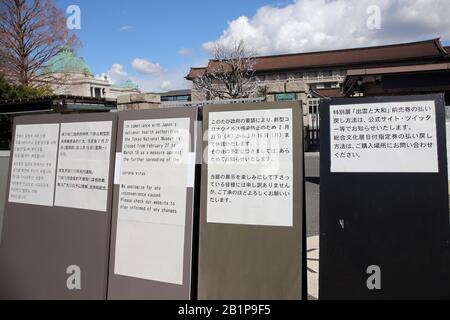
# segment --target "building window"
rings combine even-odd
[[[331,77],[332,75],[332,71],[330,70],[327,70],[323,71],[323,76],[326,77]]]
[[[161,102],[165,102],[182,101],[190,101],[191,99],[191,97],[187,95],[184,95],[180,96],[162,96],[161,98]]]
[[[303,76],[303,72],[298,72],[294,73],[294,78],[297,79],[302,79],[304,75]]]
[[[262,82],[266,80],[266,76],[264,75],[257,75],[256,77],[256,81]]]
[[[97,98],[101,98],[101,88],[95,88],[94,93],[95,96],[93,97]]]
[[[316,71],[311,71],[309,72],[308,73],[308,77],[311,78],[317,78],[318,75]]]
[[[275,96],[275,100],[278,101],[295,101],[296,99],[296,94],[294,93],[284,93],[282,94],[276,94]]]
[[[278,80],[286,80],[287,78],[287,74],[285,73],[281,73],[279,74],[278,75]]]
[[[312,114],[317,114],[319,110],[319,105],[320,99],[318,99],[312,98],[314,99],[309,99],[309,113]]]

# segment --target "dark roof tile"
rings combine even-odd
[[[316,52],[294,54],[267,56],[256,57],[255,72],[264,72],[299,69],[299,70],[330,67],[340,67],[347,68],[353,66],[367,66],[380,64],[406,62],[416,61],[421,62],[425,59],[433,59],[445,57],[450,50],[445,50],[438,39],[409,43],[382,46],[350,49]],[[207,68],[192,68],[189,74],[186,78],[191,80],[202,75],[219,62],[211,59]]]

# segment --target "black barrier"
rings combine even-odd
[[[416,96],[350,99],[334,99],[325,101],[320,105],[321,127],[321,187],[320,210],[320,299],[413,299],[450,298],[449,265],[449,219],[444,95],[422,95]]]

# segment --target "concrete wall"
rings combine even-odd
[[[117,97],[117,111],[135,110],[152,109],[156,109],[160,108],[161,104],[161,99],[160,95],[147,93],[141,94],[129,94]]]
[[[4,211],[7,186],[7,182],[9,167],[9,157],[10,153],[8,152],[0,151],[0,242],[1,244],[1,239],[3,227],[3,219]]]

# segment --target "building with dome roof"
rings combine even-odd
[[[102,78],[95,77],[91,72],[89,67],[83,58],[76,56],[72,50],[65,47],[62,51],[48,62],[45,71],[46,75],[51,75],[50,86],[56,95],[70,95],[83,97],[115,99],[119,96],[123,95],[141,93],[138,85],[131,80],[127,80],[124,84],[114,84],[105,76]]]

